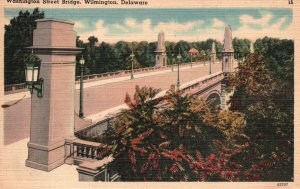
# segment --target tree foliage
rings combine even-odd
[[[6,25],[5,24],[4,45],[4,70],[5,84],[9,84],[18,83],[24,82],[25,78],[24,73],[24,61],[28,56],[22,49],[26,47],[32,46],[33,42],[33,31],[36,27],[36,23],[35,20],[44,18],[44,12],[40,12],[38,8],[35,8],[32,12],[26,11],[19,11],[19,15],[10,20],[10,24]]]
[[[292,64],[293,57],[288,53],[279,58],[277,54],[278,50],[273,49],[272,53],[265,49],[274,48],[269,46],[275,41],[279,44],[287,44],[288,41],[269,38],[265,38],[262,40],[258,40],[255,46],[256,53],[249,55],[243,63],[240,63],[237,73],[227,78],[229,90],[235,90],[234,94],[231,98],[231,110],[245,113],[247,125],[245,129],[245,133],[249,138],[250,149],[252,155],[251,161],[255,162],[259,162],[263,160],[267,161],[276,158],[276,166],[272,171],[273,175],[265,175],[264,180],[278,181],[283,180],[289,181],[293,179],[293,148],[294,140],[293,135],[294,123],[293,125],[294,117],[294,98],[292,78],[293,72],[286,74],[285,70],[293,70],[293,62]],[[292,46],[291,44],[289,47],[279,52],[293,51],[288,48]],[[279,64],[277,68],[273,68],[273,64]],[[281,60],[274,62],[271,60]],[[281,74],[281,78],[277,77]],[[283,69],[276,69],[280,67]]]
[[[244,61],[240,63],[238,71],[232,75],[227,75],[226,80],[229,91],[234,90],[234,94],[231,98],[231,110],[223,110],[209,109],[209,104],[200,100],[193,96],[185,95],[171,87],[165,97],[155,98],[159,90],[145,87],[141,88],[137,87],[133,99],[127,95],[125,101],[130,109],[124,110],[114,124],[106,131],[104,135],[94,140],[109,144],[103,153],[98,154],[99,159],[108,154],[112,153],[119,167],[118,171],[122,176],[122,180],[135,181],[268,181],[293,181],[293,146],[294,142],[293,133],[293,88],[288,80],[280,81],[273,72],[279,71],[271,69],[266,61],[273,59],[271,54],[261,54],[257,52],[253,54],[249,54]],[[292,56],[282,60],[287,62],[280,63],[288,70],[292,69],[285,66],[290,65]]]
[[[127,95],[125,101],[130,109],[123,111],[113,125],[101,137],[97,137],[92,140],[109,144],[97,155],[100,159],[107,155],[112,153],[115,159],[117,171],[121,174],[122,180],[127,181],[253,181],[262,180],[266,175],[270,175],[275,166],[280,166],[283,159],[287,159],[286,153],[278,155],[275,153],[268,159],[251,160],[254,156],[252,150],[251,141],[244,131],[247,123],[243,113],[229,111],[211,110],[209,108],[209,103],[189,95],[183,95],[181,91],[176,91],[173,86],[164,97],[155,98],[159,90],[145,87],[141,88],[137,87],[133,99]]]
[[[250,47],[251,43],[250,40],[246,39],[239,39],[235,37],[232,42],[235,54],[234,55],[235,59],[241,59],[246,57],[250,52]]]

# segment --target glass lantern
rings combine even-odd
[[[43,97],[43,79],[39,77],[40,73],[40,68],[41,62],[37,57],[32,54],[28,56],[27,60],[26,58],[25,74],[26,84],[27,84],[29,89],[32,95],[34,90],[37,92],[37,96],[40,98]]]

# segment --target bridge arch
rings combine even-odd
[[[221,95],[219,91],[215,90],[211,91],[207,96],[206,95],[205,102],[210,102],[209,107],[214,109],[217,108],[221,106]]]

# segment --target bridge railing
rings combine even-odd
[[[16,92],[27,91],[27,84],[25,83],[19,83],[21,84],[17,84],[5,85],[4,90],[5,94],[11,94]]]
[[[207,88],[215,83],[217,83],[223,80],[224,76],[223,72],[219,72],[212,75],[207,76],[207,77],[202,80],[194,82],[195,83],[188,84],[188,85],[183,87],[182,89],[184,92],[185,93],[196,93],[196,91],[200,91]]]
[[[131,74],[131,70],[118,70],[120,71],[113,72],[109,72],[98,74],[86,75],[83,77],[83,81],[86,82],[98,81],[98,80],[114,78],[122,76],[130,75]],[[4,90],[5,94],[10,94],[25,91],[27,91],[27,87],[26,83],[19,83],[21,84],[17,84],[5,85]],[[168,65],[165,67],[149,67],[145,68],[133,69],[134,73],[143,73],[152,72],[156,71],[163,70],[171,69],[172,65]],[[184,64],[180,64],[180,67],[190,66],[190,63],[182,63]],[[205,62],[193,62],[193,65],[205,64]],[[78,76],[75,78],[75,82],[78,83],[80,82],[80,76]],[[173,67],[176,68],[177,64],[174,64]]]
[[[118,70],[120,71],[113,72],[109,72],[98,74],[86,75],[83,77],[83,81],[86,82],[95,81],[105,79],[112,78],[129,75],[131,74],[131,70]],[[144,73],[156,71],[162,70],[171,69],[172,65],[168,65],[164,67],[149,67],[145,68],[133,69],[133,72],[136,73]],[[183,63],[185,64],[180,64],[180,67],[190,66],[190,63]],[[193,65],[205,64],[205,62],[193,62]],[[76,83],[79,83],[80,79],[80,76],[77,76],[75,80],[76,80]],[[173,67],[176,67],[177,65],[178,64],[174,64]]]

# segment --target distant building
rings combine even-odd
[[[189,54],[192,55],[197,55],[199,52],[197,49],[193,48],[189,50]]]
[[[229,72],[233,72],[234,70],[233,66],[234,62],[234,50],[232,44],[232,31],[230,25],[226,27],[225,28],[224,41],[223,45],[222,58],[222,71],[225,73]]]
[[[155,66],[158,67],[162,67],[166,66],[167,62],[166,64],[166,50],[164,42],[165,44],[165,36],[164,32],[160,32],[158,35],[157,50],[156,48],[155,54],[156,52]]]

